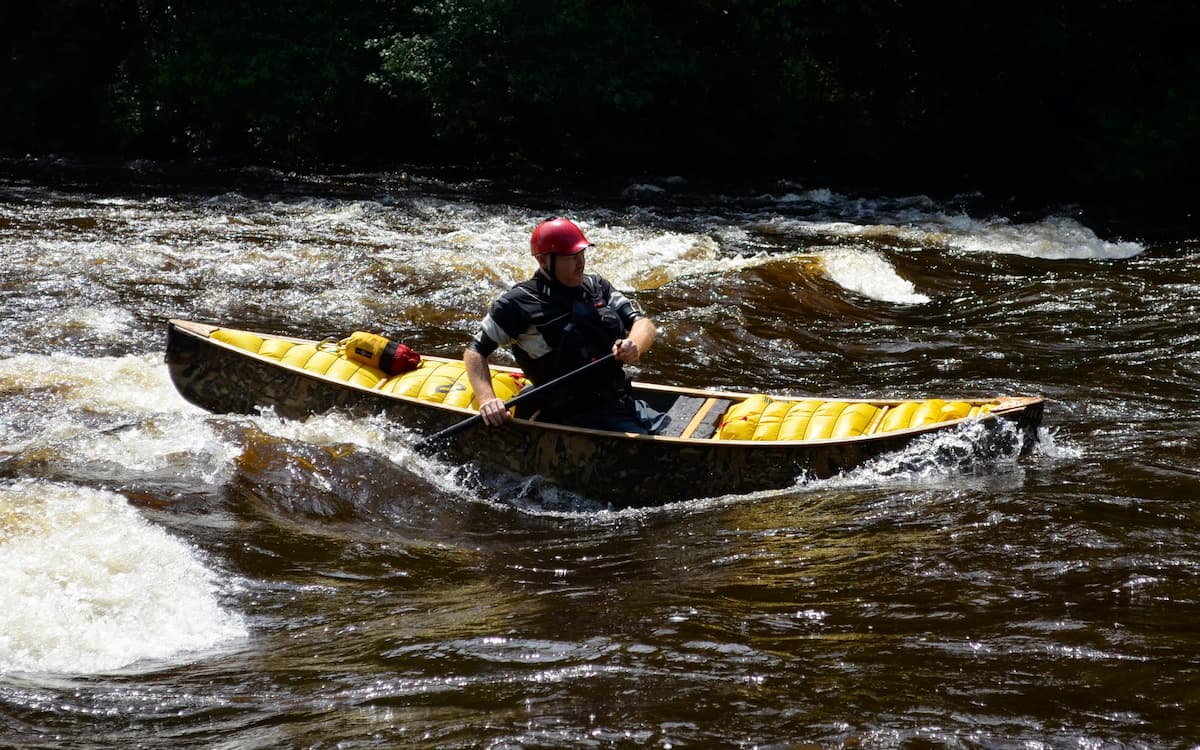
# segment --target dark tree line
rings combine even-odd
[[[1,152],[300,165],[357,164],[382,169],[398,163],[468,163],[500,168],[538,167],[625,173],[673,170],[690,175],[845,175],[852,179],[897,177],[949,186],[1169,193],[1186,190],[1196,166],[1200,121],[1200,56],[1191,37],[1198,13],[1186,2],[1115,0],[1000,4],[905,0],[557,0],[439,0],[263,0],[230,4],[189,0],[41,0],[0,10],[0,95],[8,106],[0,124]]]

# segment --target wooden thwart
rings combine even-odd
[[[876,433],[882,425],[884,417],[890,409],[890,406],[886,406],[881,407],[868,426],[863,432],[864,435],[871,435]]]

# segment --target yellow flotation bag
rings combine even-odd
[[[210,334],[211,338],[263,356],[270,357],[292,366],[367,388],[374,388],[388,377],[384,372],[372,366],[350,360],[339,352],[336,346],[317,345],[276,338],[264,338],[249,332],[224,329],[217,329]]]
[[[330,341],[319,344],[299,343],[285,339],[262,337],[250,332],[218,328],[210,334],[211,338],[254,353],[276,359],[288,365],[367,388],[461,408],[478,408],[462,361],[436,362],[420,359],[416,368],[391,377],[378,367],[357,360],[363,356],[347,351],[347,341],[362,345],[363,337],[346,339],[338,343]],[[517,395],[529,383],[522,374],[492,370],[492,385],[496,396],[506,401]]]
[[[966,402],[949,402],[939,399],[905,402],[888,407],[862,402],[773,399],[764,395],[753,395],[730,407],[722,419],[715,439],[722,440],[752,440],[759,441],[840,439],[912,428],[965,417],[975,417],[990,410],[990,405],[973,406]]]
[[[432,362],[424,360],[417,369],[389,379],[380,389],[386,392],[462,408],[478,408],[463,362]],[[506,401],[516,396],[528,382],[521,374],[492,370],[492,386],[496,396]]]
[[[719,428],[718,439],[729,440],[814,440],[844,438],[863,434],[879,410],[872,404],[808,399],[799,401],[773,399],[763,395],[756,395],[743,400],[728,410]]]

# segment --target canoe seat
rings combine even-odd
[[[440,361],[423,359],[416,369],[392,377],[377,368],[349,359],[333,344],[298,343],[287,339],[263,337],[253,333],[234,329],[217,329],[209,335],[214,339],[305,370],[366,388],[451,406],[475,409],[474,394],[461,361]],[[521,374],[492,370],[492,383],[496,396],[507,402],[529,383]]]
[[[671,421],[667,428],[658,434],[662,436],[701,439],[712,437],[716,431],[721,416],[732,402],[728,400],[708,397],[680,395],[668,411]]]
[[[706,399],[680,395],[675,401],[667,412],[670,419],[669,426],[658,434],[669,437],[679,437],[689,425],[691,420]]]
[[[753,440],[757,441],[841,439],[915,428],[955,419],[978,416],[990,410],[990,404],[974,405],[964,401],[947,401],[940,399],[915,400],[889,405],[880,405],[864,402],[826,401],[815,399],[791,400],[776,399],[763,395],[754,395],[734,404],[722,416],[715,438],[722,440]]]

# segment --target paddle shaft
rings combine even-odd
[[[610,353],[536,387],[524,390],[516,396],[505,402],[505,408],[510,409],[546,393],[576,378],[599,368],[616,358]],[[482,422],[482,416],[478,413],[419,441],[413,448],[423,452],[436,448],[450,438]]]

